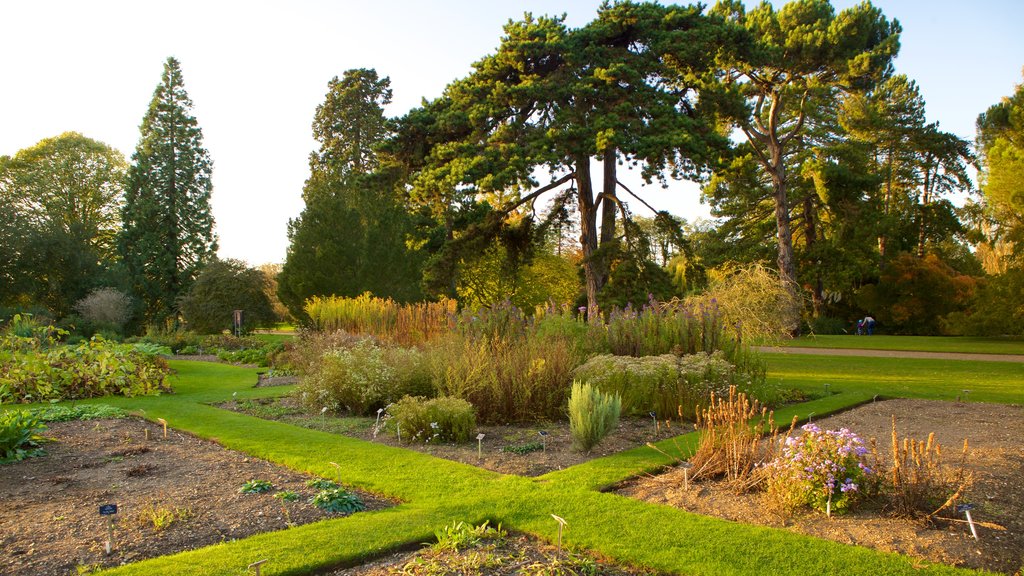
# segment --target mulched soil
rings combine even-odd
[[[650,418],[622,418],[614,431],[589,453],[581,453],[573,449],[568,421],[525,425],[479,425],[477,431],[485,435],[478,455],[478,446],[476,441],[465,444],[429,444],[400,442],[393,433],[382,432],[374,436],[372,419],[365,421],[366,425],[344,429],[346,435],[380,443],[420,451],[437,457],[460,462],[502,473],[526,476],[537,476],[579,464],[592,459],[692,431],[692,424],[674,421],[667,425],[664,421],[657,424]],[[323,419],[306,415],[293,397],[251,400],[264,410],[251,410],[252,403],[230,401],[220,405],[221,408],[248,413],[262,417],[271,417],[278,420],[312,428],[333,430],[338,419],[328,416]],[[511,450],[533,444],[536,450],[521,455]],[[541,431],[548,433],[545,437],[540,436]]]
[[[994,526],[978,528],[980,540],[974,541],[962,515],[954,521],[937,520],[931,524],[887,515],[882,503],[867,503],[863,510],[830,518],[818,513],[787,514],[778,512],[758,494],[737,495],[720,483],[711,482],[691,483],[689,490],[684,489],[683,470],[674,468],[664,474],[636,479],[623,486],[619,493],[652,502],[667,504],[700,514],[717,516],[735,521],[773,526],[842,542],[910,555],[928,561],[1013,574],[1024,568],[1024,441],[1024,407],[974,403],[969,404],[918,400],[890,400],[870,404],[815,422],[823,429],[847,428],[864,438],[877,438],[879,450],[884,457],[891,443],[891,419],[895,414],[899,436],[925,440],[930,432],[935,432],[937,441],[944,447],[944,461],[958,461],[964,438],[968,439],[970,448],[965,466],[974,472],[974,482],[964,501],[975,504],[973,519]]]
[[[309,477],[171,429],[166,440],[159,425],[136,419],[52,423],[44,435],[56,441],[46,444],[47,456],[0,466],[0,500],[5,508],[0,518],[0,574],[67,575],[79,568],[117,565],[217,543],[333,517],[306,502],[316,491],[305,486]],[[117,503],[112,555],[104,554],[107,520],[99,515],[99,505]],[[158,531],[143,515],[147,507],[163,508],[180,516],[170,526]],[[264,494],[240,494],[239,487],[250,479],[269,480],[276,489]],[[288,489],[303,496],[299,501],[287,503],[288,517],[273,493]],[[359,492],[369,510],[389,507],[394,503]]]

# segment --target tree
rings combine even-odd
[[[9,157],[0,158],[0,201],[5,230],[0,234],[0,274],[10,292],[5,300],[18,292],[22,297],[45,305],[58,317],[70,312],[73,303],[99,283],[99,275],[113,264],[116,255],[115,238],[120,225],[120,211],[126,162],[121,153],[107,145],[74,132],[69,132],[42,141]]]
[[[828,0],[795,0],[777,11],[767,1],[748,12],[739,0],[724,0],[711,11],[745,27],[757,41],[754,57],[733,63],[734,77],[751,105],[752,114],[738,124],[751,146],[754,157],[771,180],[777,240],[777,263],[782,281],[795,288],[798,280],[793,245],[787,159],[800,144],[809,112],[817,106],[830,104],[837,92],[867,89],[886,75],[899,48],[900,25],[895,21],[889,22],[878,9],[866,2],[836,14]]]
[[[124,208],[122,212],[123,226],[119,239],[119,248],[136,294],[145,304],[147,321],[160,324],[174,317],[178,298],[189,290],[200,268],[214,258],[217,246],[210,206],[212,161],[203,145],[202,132],[195,117],[191,115],[192,102],[185,90],[179,62],[172,57],[165,62],[163,75],[140,127],[141,136],[128,171]]]
[[[336,76],[330,81],[324,103],[317,107],[313,123],[313,134],[320,144],[319,149],[310,155],[310,174],[303,191],[305,206],[301,215],[288,223],[289,247],[286,260],[278,277],[278,296],[296,318],[303,318],[305,299],[315,295],[356,296],[367,292],[401,301],[417,300],[420,296],[421,258],[418,250],[408,247],[407,238],[411,233],[411,217],[401,202],[401,181],[392,170],[381,170],[376,148],[388,132],[383,109],[391,100],[390,80],[386,77],[380,79],[373,69],[347,70],[340,81]]]
[[[1024,84],[1019,84],[1012,96],[1006,97],[980,115],[977,121],[977,145],[982,169],[980,175],[981,189],[992,219],[995,240],[1003,239],[1012,242],[1018,257],[1024,244]]]
[[[620,161],[640,166],[648,178],[697,177],[728,144],[727,138],[716,130],[715,113],[722,111],[725,101],[712,90],[717,55],[743,45],[743,33],[719,19],[702,16],[699,7],[682,8],[624,2],[603,5],[596,20],[577,30],[567,29],[562,18],[526,16],[522,21],[509,23],[497,52],[478,61],[471,76],[451,84],[441,98],[405,116],[399,130],[400,148],[413,175],[413,197],[449,213],[453,198],[512,191],[515,196],[497,208],[478,232],[494,236],[509,214],[547,192],[569,185],[562,193],[575,199],[580,221],[580,241],[589,313],[597,313],[600,294],[611,268],[600,247],[616,242],[616,215],[628,217],[618,193],[624,189],[615,172]],[[551,182],[540,187],[533,174],[544,167],[552,173]],[[591,173],[591,160],[600,159],[603,167],[599,185]]]
[[[233,310],[243,310],[243,331],[247,333],[256,327],[272,325],[276,319],[271,302],[267,295],[266,277],[261,271],[249,268],[241,261],[228,259],[211,261],[202,270],[188,292],[180,299],[179,306],[189,329],[202,334],[220,333],[233,327]]]

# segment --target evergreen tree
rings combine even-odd
[[[200,268],[214,257],[216,249],[213,219],[210,208],[212,161],[202,143],[202,132],[191,112],[192,102],[184,88],[179,62],[171,56],[165,64],[163,75],[140,127],[141,136],[128,171],[124,208],[122,213],[123,225],[119,246],[136,294],[145,304],[146,320],[152,323],[162,323],[175,316],[177,299],[189,290]]]
[[[315,295],[357,296],[365,292],[402,301],[419,300],[420,256],[405,243],[413,224],[401,201],[401,181],[393,170],[381,170],[375,148],[387,134],[383,109],[391,100],[390,80],[386,77],[380,79],[373,69],[354,69],[330,80],[324,103],[317,107],[312,127],[320,148],[310,155],[310,176],[303,189],[304,209],[299,217],[290,221],[288,231],[290,246],[278,280],[278,296],[296,318],[302,318],[305,299]]]

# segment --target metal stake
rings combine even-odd
[[[261,576],[261,566],[269,560],[267,558],[262,560],[258,561],[248,565],[247,570],[255,569],[256,576]]]
[[[551,514],[552,518],[554,518],[558,524],[558,551],[560,554],[562,546],[562,542],[563,528],[567,526],[566,520],[554,514]]]
[[[485,434],[484,433],[480,433],[475,437],[478,441],[478,459],[482,459],[482,440],[485,436]]]

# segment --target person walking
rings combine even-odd
[[[865,327],[868,336],[873,335],[874,330],[876,321],[872,316],[868,315],[863,319],[864,329]]]

